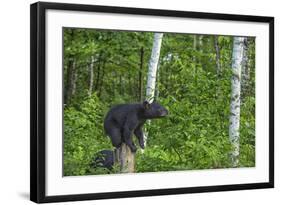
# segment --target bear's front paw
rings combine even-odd
[[[131,152],[135,153],[137,150],[138,149],[134,146],[132,146],[131,148],[130,146]]]
[[[142,149],[146,148],[145,147],[144,143],[143,142],[139,144]]]

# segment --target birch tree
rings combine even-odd
[[[231,96],[230,115],[229,136],[230,141],[232,145],[231,158],[232,165],[233,167],[237,167],[239,162],[239,141],[240,135],[239,131],[240,123],[240,99],[241,77],[241,71],[243,59],[243,52],[244,48],[243,44],[244,42],[244,38],[242,37],[234,37],[233,43],[232,64],[232,68],[231,89]]]
[[[149,64],[148,72],[147,77],[146,93],[146,97],[147,101],[151,103],[153,100],[155,92],[156,83],[157,71],[158,63],[160,55],[161,45],[162,43],[163,33],[155,33],[154,36],[153,45],[150,59]]]
[[[160,54],[161,46],[163,35],[162,33],[155,33],[154,36],[152,51],[149,63],[148,73],[147,76],[146,95],[146,99],[149,103],[153,102],[154,97],[155,93],[156,82],[158,63]],[[135,153],[131,152],[129,147],[125,144],[123,142],[120,148],[119,147],[120,157],[120,162],[121,172],[124,173],[130,173],[135,172]],[[146,132],[144,135],[144,145],[146,146],[147,137],[148,133]],[[143,58],[143,56],[140,57]]]
[[[150,59],[149,64],[148,72],[147,76],[146,95],[146,99],[149,103],[153,102],[154,97],[155,93],[156,84],[157,72],[158,64],[160,55],[163,33],[155,33],[154,36],[153,45]],[[146,146],[147,139],[148,135],[148,132],[145,132],[144,137],[144,145]]]

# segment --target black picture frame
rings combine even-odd
[[[31,5],[30,10],[30,200],[39,203],[84,200],[91,200],[115,198],[148,196],[208,192],[252,189],[269,188],[274,188],[274,18],[261,16],[237,15],[181,11],[163,10],[136,8],[117,7],[90,5],[75,4],[55,3],[39,2]],[[46,196],[46,178],[45,151],[46,141],[45,137],[46,131],[45,123],[46,111],[46,95],[45,91],[46,87],[45,75],[46,71],[45,65],[46,61],[45,57],[46,17],[46,9],[74,11],[99,12],[108,13],[117,13],[135,15],[145,15],[175,17],[202,19],[227,20],[254,22],[261,22],[269,24],[269,109],[269,177],[269,181],[260,183],[239,184],[212,186],[177,188],[151,190],[129,191],[119,192],[97,193],[66,195]]]

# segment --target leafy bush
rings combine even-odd
[[[85,175],[88,171],[92,162],[94,156],[97,151],[103,149],[110,148],[110,142],[103,133],[103,129],[102,125],[103,115],[101,108],[101,104],[99,100],[94,93],[91,97],[84,101],[79,110],[72,107],[66,107],[64,110],[64,175],[68,176],[75,175]]]

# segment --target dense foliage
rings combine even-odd
[[[136,156],[136,172],[145,172],[221,168],[232,167],[229,157],[231,146],[229,139],[229,121],[230,109],[232,45],[233,37],[227,36],[194,35],[164,33],[157,76],[156,95],[157,101],[169,110],[169,117],[152,121],[144,126],[149,134],[146,148],[143,153],[138,149]],[[64,28],[64,172],[64,176],[109,173],[109,170],[94,169],[90,166],[96,153],[103,149],[113,149],[110,140],[103,132],[103,118],[111,106],[121,103],[140,102],[145,98],[145,90],[147,69],[152,47],[153,33],[145,32],[122,32],[85,29],[76,29]],[[240,146],[239,167],[255,167],[255,38],[247,38],[247,62],[244,62],[247,76],[242,82],[240,129]],[[218,72],[218,62],[222,68]],[[118,167],[110,172],[118,172]]]

